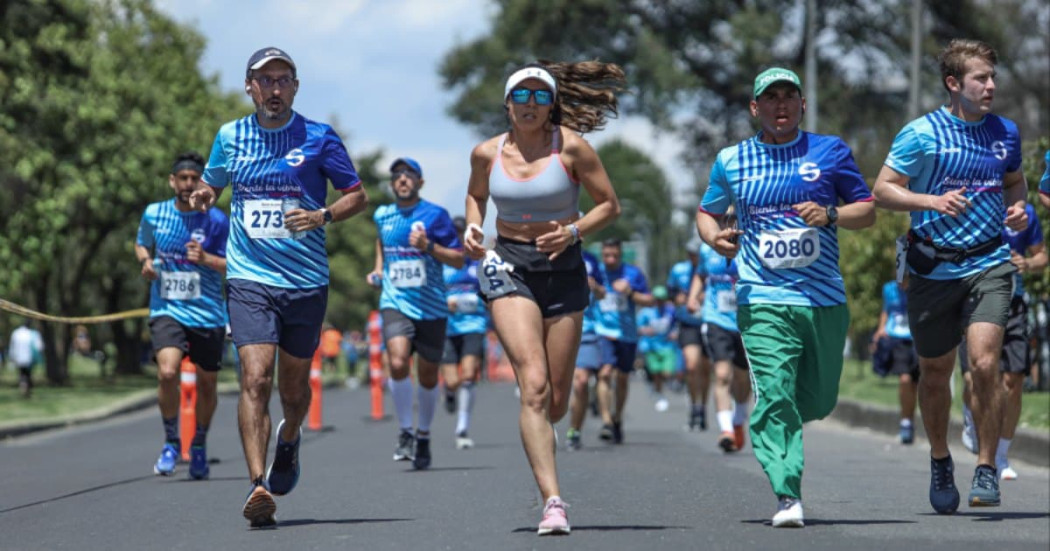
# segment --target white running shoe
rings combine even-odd
[[[1010,481],[1018,479],[1018,474],[1008,463],[1003,463],[997,464],[997,469],[1001,480],[1006,481]]]
[[[455,444],[457,450],[469,449],[474,447],[474,441],[468,436],[466,432],[461,432],[456,435]]]
[[[799,528],[804,527],[804,518],[802,505],[800,500],[788,497],[780,497],[778,504],[778,510],[772,519],[772,526],[776,528],[785,527]]]
[[[974,425],[966,420],[964,416],[964,426],[962,432],[962,442],[965,448],[974,454],[978,454],[978,439],[976,434]]]

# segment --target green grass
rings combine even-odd
[[[898,406],[898,381],[895,376],[879,377],[872,372],[870,362],[863,362],[856,360],[846,360],[840,384],[840,398],[846,398],[893,407]],[[1037,429],[1050,429],[1050,392],[1032,392],[1023,394],[1021,415],[1019,426]],[[953,404],[953,415],[961,418],[962,377],[957,370],[954,377],[955,389]]]

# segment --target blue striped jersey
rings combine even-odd
[[[701,246],[701,261],[697,268],[697,272],[704,281],[704,297],[701,313],[702,322],[716,325],[728,331],[739,332],[737,321],[736,295],[735,286],[738,276],[737,264],[735,260],[729,262],[706,243]]]
[[[192,240],[197,241],[206,253],[225,258],[230,219],[221,211],[214,207],[203,213],[198,211],[181,212],[177,208],[173,199],[148,205],[141,219],[137,236],[137,244],[150,250],[154,259],[154,268],[160,277],[150,285],[150,317],[169,316],[185,327],[205,328],[224,327],[227,322],[225,302],[222,289],[222,277],[219,272],[192,262],[186,258],[186,244]]]
[[[447,290],[449,303],[455,303],[455,311],[448,317],[446,333],[448,337],[468,334],[485,333],[487,328],[487,311],[484,304],[479,295],[480,288],[477,273],[479,262],[473,259],[467,258],[462,268],[458,269],[447,265],[443,265],[443,275]]]
[[[328,180],[336,190],[349,191],[360,185],[360,180],[342,141],[329,125],[313,121],[293,112],[290,122],[278,129],[266,129],[259,125],[255,114],[224,124],[217,134],[202,180],[210,186],[221,188],[232,185],[232,226],[227,278],[248,280],[275,287],[301,289],[327,286],[329,279],[324,226],[308,232],[296,239],[284,228],[283,213],[295,207],[315,211],[326,205]]]
[[[595,334],[596,330],[596,326],[600,317],[600,312],[598,308],[598,302],[592,290],[589,299],[590,301],[583,314],[582,327],[582,334],[589,335]],[[597,284],[604,286],[605,282],[600,266],[600,262],[595,255],[583,249],[582,255],[588,277],[594,278]]]
[[[1046,150],[1044,162],[1045,164],[1045,169],[1039,183],[1039,192],[1044,195],[1050,196],[1050,150]]]
[[[1028,224],[1025,230],[1017,232],[1004,225],[1003,238],[1011,250],[1021,256],[1027,256],[1027,251],[1030,247],[1044,243],[1041,225],[1034,208],[1031,204],[1026,204],[1026,213],[1028,220]],[[1024,295],[1023,279],[1020,272],[1015,272],[1014,277],[1014,296],[1020,296]]]
[[[888,314],[884,329],[888,336],[901,339],[912,339],[907,309],[907,294],[895,280],[885,283],[882,290],[883,300],[882,310]]]
[[[690,260],[684,260],[674,264],[668,273],[666,287],[673,302],[678,294],[688,295],[693,276],[696,272],[697,266],[694,266]],[[700,316],[689,311],[684,303],[675,307],[675,319],[679,324],[697,327],[703,324]],[[703,253],[701,250],[699,263],[703,262]]]
[[[613,290],[613,283],[619,279],[625,279],[634,292],[649,293],[647,281],[641,270],[631,264],[621,263],[619,267],[612,269],[603,263],[599,263],[606,290],[606,294],[598,303],[599,316],[595,331],[600,336],[624,342],[633,343],[638,341],[636,310],[635,302],[626,296]]]
[[[885,163],[891,169],[909,178],[908,187],[912,192],[940,196],[948,192],[965,188],[965,195],[973,204],[956,217],[929,210],[911,212],[911,228],[918,236],[931,238],[937,246],[957,248],[970,248],[988,241],[1000,239],[1003,230],[1006,208],[1003,199],[1003,176],[1020,169],[1021,163],[1021,143],[1016,125],[1010,120],[990,114],[975,122],[967,122],[954,116],[943,107],[907,124],[896,136]],[[1005,244],[985,255],[970,257],[959,264],[943,262],[924,278],[940,280],[958,279],[984,271],[1009,260],[1009,248]]]
[[[669,338],[674,328],[675,307],[670,303],[666,302],[661,305],[639,308],[636,318],[636,322],[639,328],[645,328],[655,332],[651,335],[643,335],[639,336],[638,351],[643,353],[651,351],[657,351],[673,349],[676,344]]]
[[[384,205],[376,209],[374,216],[382,248],[383,274],[380,309],[394,309],[413,320],[445,319],[449,314],[446,299],[446,288],[441,262],[426,252],[417,249],[409,244],[409,238],[413,225],[422,224],[430,241],[447,248],[462,249],[462,245],[446,209],[424,200],[412,206],[400,209],[396,203]]]
[[[722,149],[712,167],[709,182],[699,209],[716,217],[725,213],[730,205],[735,204],[739,230],[745,232],[740,237],[741,249],[736,259],[739,275],[737,290],[738,304],[772,304],[819,307],[845,304],[846,296],[839,265],[837,226],[808,227],[792,205],[809,201],[826,206],[872,200],[872,196],[854,161],[850,148],[838,137],[800,131],[795,140],[785,144],[766,144],[761,141],[761,133],[736,145]]]

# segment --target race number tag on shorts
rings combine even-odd
[[[896,246],[895,261],[896,265],[895,278],[898,283],[902,283],[907,270],[907,264],[906,257],[908,248],[908,244],[905,236],[901,236],[896,241]]]
[[[801,268],[809,265],[819,257],[820,251],[819,236],[816,228],[798,228],[772,231],[768,230],[760,232],[759,241],[760,248],[759,255],[764,266],[773,269],[780,269]]]
[[[462,293],[454,295],[457,313],[472,314],[478,312],[478,304],[479,300],[477,295],[473,293]]]
[[[284,216],[280,199],[266,199],[262,200],[245,200],[243,211],[243,224],[249,237],[253,239],[287,239],[292,237],[291,232],[284,227]]]
[[[727,290],[721,290],[716,293],[716,304],[718,312],[735,312],[737,309],[737,298],[734,290],[731,289]]]
[[[599,310],[602,312],[620,312],[628,310],[628,302],[626,296],[614,291],[608,291],[604,297],[599,302]]]
[[[390,262],[387,275],[388,279],[393,286],[399,288],[409,288],[425,286],[427,281],[425,264],[423,259],[409,259]]]
[[[193,271],[183,271],[173,272],[165,271],[160,273],[159,281],[161,298],[167,300],[190,300],[200,298],[200,273]]]
[[[479,277],[480,288],[483,294],[490,300],[507,295],[518,289],[510,274],[514,270],[513,265],[506,263],[495,251],[489,250],[481,264],[481,273]]]

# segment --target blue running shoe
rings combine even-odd
[[[938,460],[931,458],[931,480],[929,493],[930,503],[938,514],[953,514],[958,508],[960,501],[960,495],[954,483],[954,465],[950,454],[948,457]]]
[[[165,476],[170,476],[174,474],[176,470],[176,465],[179,459],[180,451],[176,444],[170,443],[165,443],[161,453],[156,462],[153,469],[156,475]]]
[[[274,495],[284,495],[291,492],[295,487],[300,477],[299,446],[301,441],[302,431],[300,427],[299,434],[295,442],[289,443],[282,440],[280,436],[285,422],[283,419],[277,429],[277,444],[274,459],[267,472],[266,478],[269,489]]]
[[[429,468],[432,460],[430,451],[429,438],[419,438],[417,435],[415,442],[415,453],[413,459],[413,468],[416,470],[425,470]]]
[[[271,494],[267,489],[265,481],[261,477],[252,482],[252,486],[242,509],[242,514],[249,522],[252,528],[272,527],[277,525],[275,515],[276,509],[276,505]]]
[[[992,507],[1000,505],[1000,499],[999,478],[996,468],[985,465],[978,465],[975,472],[969,497],[969,505],[972,507]]]
[[[905,445],[911,445],[914,441],[914,426],[910,424],[907,425],[901,424],[900,429],[899,435],[901,443]]]
[[[210,469],[207,458],[206,449],[204,446],[191,446],[190,457],[191,455],[189,470],[190,477],[197,480],[203,480],[209,478],[210,473]]]

